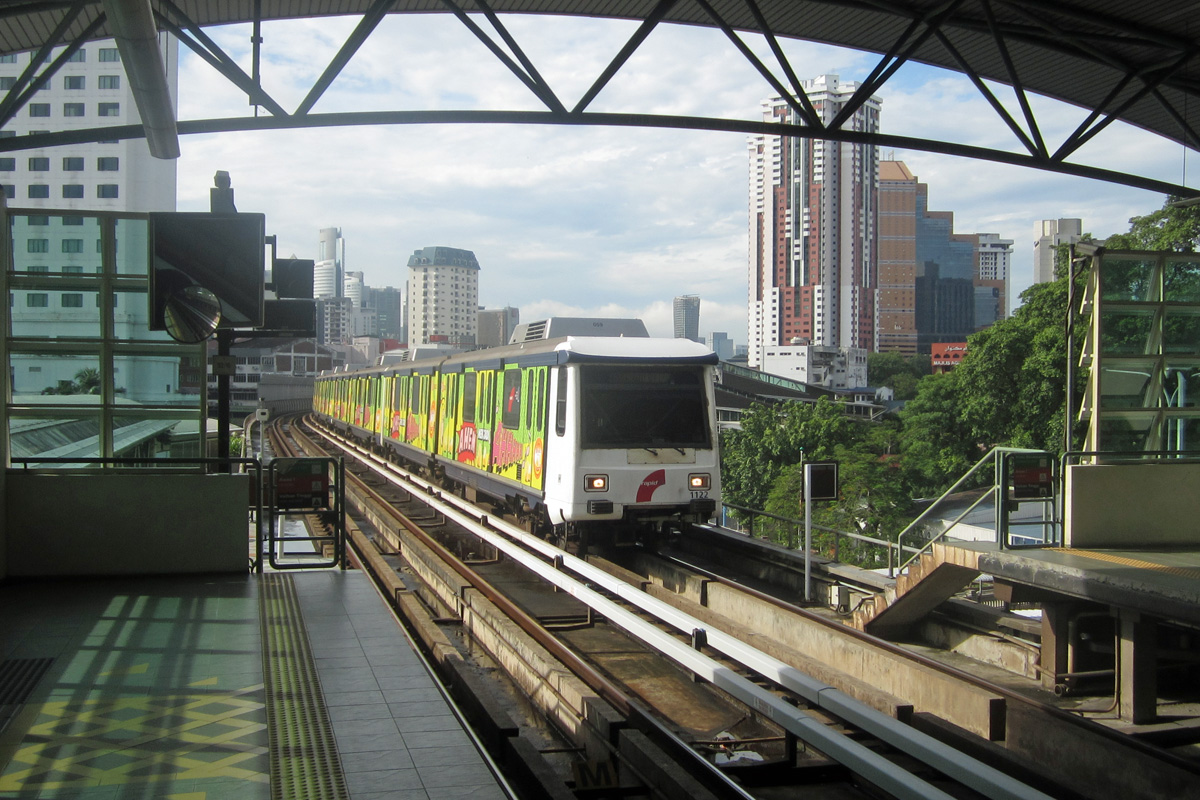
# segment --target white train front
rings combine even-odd
[[[380,452],[417,468],[469,499],[488,501],[536,532],[578,546],[601,535],[626,540],[654,537],[712,517],[718,504],[720,487],[713,372],[719,360],[707,347],[684,339],[565,337],[321,376],[317,383],[313,408],[330,424],[370,444]]]

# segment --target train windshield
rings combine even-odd
[[[586,449],[615,448],[705,448],[711,446],[708,421],[703,369],[696,367],[617,367],[588,365],[581,369],[581,393],[582,447]]]

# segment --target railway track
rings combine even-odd
[[[354,467],[358,509],[375,530],[373,543],[360,536],[358,559],[389,584],[388,594],[466,634],[475,647],[480,645],[565,740],[560,748],[543,741],[541,749],[568,754],[576,791],[583,795],[580,776],[593,775],[612,762],[626,794],[652,787],[659,796],[770,797],[802,784],[817,796],[942,798],[957,797],[1026,798],[1086,796],[1033,771],[1017,769],[992,749],[970,755],[895,718],[897,705],[881,712],[879,697],[862,700],[799,669],[770,647],[754,647],[737,625],[651,594],[640,577],[605,561],[577,559],[406,474],[381,459],[321,432],[321,448],[335,448],[368,467]]]

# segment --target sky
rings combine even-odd
[[[523,322],[557,315],[643,318],[651,335],[672,336],[672,298],[681,294],[701,296],[700,332],[726,331],[737,344],[746,342],[748,191],[747,135],[650,129],[517,125],[404,125],[184,136],[178,166],[178,211],[206,211],[214,172],[229,171],[239,211],[266,213],[268,234],[278,235],[278,254],[315,259],[319,228],[340,227],[346,242],[346,269],[362,271],[368,286],[404,286],[408,256],[426,246],[471,249],[481,265],[479,301],[486,307],[516,306]],[[313,113],[412,109],[543,109],[539,101],[453,16],[431,14],[388,16],[317,104]],[[930,209],[954,212],[956,233],[989,232],[1013,240],[1012,302],[1031,283],[1034,224],[1041,219],[1078,217],[1097,238],[1128,230],[1128,219],[1162,207],[1162,194],[1015,167],[914,151],[883,151],[880,158],[902,160],[928,189]],[[588,110],[761,119],[760,104],[774,92],[719,31],[661,24]],[[879,90],[883,133],[926,136],[1016,151],[1014,138],[964,76],[921,65],[907,65]],[[583,94],[636,27],[629,21],[505,15],[505,23],[568,109]],[[285,109],[295,109],[357,22],[357,18],[325,18],[263,24],[262,84]],[[1160,137],[1118,123],[1081,150],[1075,160],[1185,185],[1196,154]],[[246,97],[186,48],[180,46],[179,119],[239,118],[250,113]],[[878,56],[819,43],[787,41],[783,48],[801,79],[834,72],[845,82],[865,79]],[[1074,129],[1086,112],[1062,103],[1036,97],[1039,121],[1050,142]],[[250,26],[205,29],[249,74]],[[760,36],[745,40],[769,64],[769,52]],[[1015,107],[1011,90],[996,86],[1007,106]]]

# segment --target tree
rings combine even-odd
[[[896,399],[907,400],[916,396],[916,387],[921,378],[931,373],[931,360],[929,355],[923,354],[907,356],[894,352],[868,353],[868,385],[873,386],[888,386],[894,390]]]
[[[772,488],[784,469],[803,460],[832,458],[836,445],[850,441],[854,433],[855,423],[847,417],[842,407],[823,396],[816,404],[792,403],[780,405],[753,405],[742,417],[740,430],[726,431],[722,438],[722,487],[726,502],[757,509],[765,509]]]
[[[907,403],[901,414],[902,428],[900,439],[901,462],[907,485],[914,494],[925,495],[938,493],[969,469],[982,454],[970,427],[963,416],[958,370],[926,377],[920,382],[917,397]]]
[[[1168,197],[1162,208],[1147,215],[1130,218],[1130,232],[1110,236],[1105,242],[1105,248],[1116,249],[1185,252],[1195,252],[1200,242],[1200,205],[1181,208],[1172,207],[1171,203],[1180,198]]]

